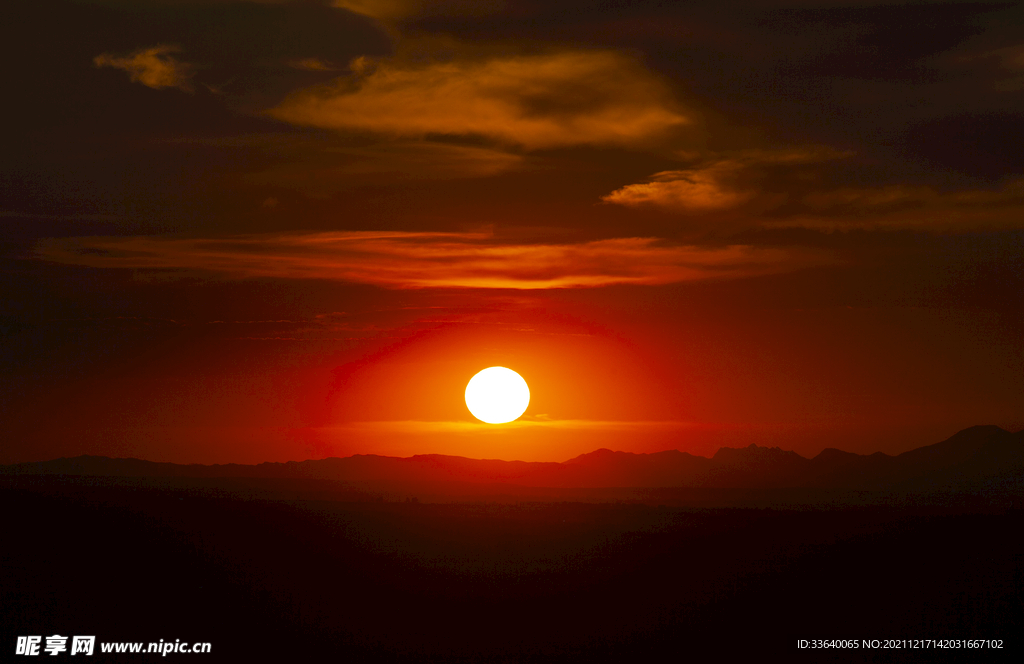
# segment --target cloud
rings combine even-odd
[[[193,90],[191,82],[191,68],[188,64],[179,62],[169,54],[181,50],[173,46],[160,45],[137,51],[126,57],[120,57],[109,54],[101,54],[92,59],[96,67],[113,67],[128,72],[130,80],[154,89],[175,88],[188,92]]]
[[[1015,92],[1024,88],[1024,44],[1018,44],[1013,46],[999,49],[985,55],[995,58],[1000,64],[1002,69],[1012,75],[1006,77],[1001,77],[994,82],[994,88],[1001,92]]]
[[[380,183],[415,180],[430,181],[488,177],[531,166],[531,158],[525,155],[485,146],[467,145],[429,141],[383,141],[369,144],[353,145],[349,142],[301,133],[282,132],[271,134],[242,134],[228,137],[184,138],[167,139],[172,143],[188,143],[235,150],[251,150],[267,156],[267,160],[254,170],[234,176],[245,182],[292,189],[314,198],[327,198],[340,192],[349,192],[356,188]]]
[[[624,186],[603,197],[604,202],[638,208],[653,207],[694,217],[704,216],[714,224],[738,221],[746,225],[777,228],[798,227],[822,230],[855,229],[909,229],[939,232],[952,232],[1024,228],[1024,179],[1008,180],[998,190],[973,189],[942,191],[929,186],[901,184],[846,187],[830,185],[815,170],[798,167],[844,157],[850,154],[822,148],[809,148],[785,151],[748,151],[706,159],[692,168],[655,173],[648,182]],[[681,153],[680,158],[699,160],[701,156]]]
[[[879,187],[851,187],[809,193],[802,197],[800,210],[784,218],[766,220],[764,225],[779,227],[801,227],[828,230],[860,228],[867,229],[912,229],[942,232],[1012,229],[1024,228],[1024,178],[1008,181],[998,190],[966,190],[943,192],[927,186],[894,185]]]
[[[378,182],[382,176],[391,180],[441,180],[486,177],[499,174],[520,166],[525,160],[523,156],[485,147],[453,145],[440,143],[403,141],[360,147],[338,147],[318,150],[314,153],[297,155],[293,159],[246,176],[246,181],[290,188],[316,198],[324,198],[369,182]]]
[[[1008,46],[991,49],[955,52],[953,56],[944,58],[947,64],[951,64],[959,68],[968,67],[972,81],[987,81],[996,92],[1016,92],[1024,87],[1024,44],[1015,44]]]
[[[760,171],[766,168],[807,164],[843,157],[848,155],[822,146],[787,150],[750,150],[706,160],[695,168],[659,172],[650,177],[649,182],[624,186],[603,197],[604,202],[634,207],[650,206],[680,211],[711,211],[739,207],[759,194],[758,182]],[[696,156],[682,153],[684,159]]]
[[[690,120],[678,112],[664,83],[633,61],[614,52],[593,51],[493,58],[481,61],[434,62],[423,66],[383,60],[372,67],[362,58],[351,75],[330,85],[297,92],[269,112],[273,117],[298,125],[417,138],[433,135],[481,137],[503,144],[538,149],[580,145],[632,145],[648,143]]]
[[[499,11],[504,5],[503,0],[334,0],[331,5],[384,21],[404,19],[419,16],[481,15]]]
[[[335,71],[338,69],[318,58],[312,57],[293,60],[287,64],[291,67],[303,71]]]
[[[726,181],[738,171],[738,165],[728,162],[720,162],[701,169],[664,171],[654,174],[649,182],[625,186],[605,196],[601,200],[611,203],[629,206],[653,206],[681,210],[709,210],[735,207],[749,199],[752,193],[731,189]]]
[[[325,232],[242,236],[222,238],[174,238],[149,236],[64,238],[41,241],[36,247],[36,257],[46,261],[99,268],[200,271],[238,279],[253,278],[318,279],[371,284],[387,288],[480,288],[535,289],[597,287],[619,284],[655,285],[687,281],[746,277],[779,273],[832,262],[824,253],[807,250],[734,245],[718,247],[672,246],[651,238],[619,238],[568,244],[508,244],[483,233]]]
[[[1024,71],[1024,43],[998,49],[986,53],[981,57],[994,57],[998,59],[1003,68],[1012,71]]]

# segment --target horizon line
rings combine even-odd
[[[7,464],[0,464],[0,468],[33,464],[50,463],[56,461],[86,458],[132,461],[180,466],[201,466],[205,467],[228,466],[248,466],[297,464],[335,459],[341,460],[357,457],[376,457],[388,459],[410,460],[419,457],[440,457],[478,461],[533,464],[552,464],[561,465],[578,458],[601,452],[634,456],[649,456],[674,452],[704,459],[711,460],[723,449],[739,450],[753,448],[757,449],[776,450],[793,454],[802,459],[813,460],[829,449],[861,457],[868,457],[878,455],[894,458],[911,451],[944,442],[966,431],[981,428],[995,428],[1010,434],[1019,434],[1024,430],[1010,431],[997,425],[985,424],[970,426],[960,430],[945,439],[894,455],[879,451],[863,454],[832,447],[827,447],[813,457],[806,457],[793,450],[784,449],[778,446],[769,447],[752,443],[746,446],[736,447],[720,446],[710,458],[673,448],[652,452],[631,452],[601,448],[586,452],[562,461],[528,461],[517,459],[478,458],[459,455],[432,453],[415,454],[406,457],[367,453],[357,453],[346,456],[332,456],[283,461],[264,461],[256,463],[246,463],[232,462],[207,464],[201,463],[184,463],[169,461],[158,461],[136,457],[119,457],[84,453],[74,456],[63,456],[45,460],[16,462]]]

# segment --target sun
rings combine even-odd
[[[489,424],[500,424],[514,421],[524,413],[529,403],[530,393],[527,383],[518,373],[505,367],[495,366],[484,369],[473,376],[466,387],[465,398],[468,409],[478,419]]]

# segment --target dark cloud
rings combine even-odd
[[[1014,48],[1024,42],[1024,12],[1018,3],[962,2],[958,3],[810,2],[781,3],[767,2],[708,3],[617,2],[600,4],[567,1],[548,3],[512,2],[502,15],[463,20],[456,16],[426,19],[417,24],[422,29],[444,31],[465,39],[556,41],[577,46],[628,49],[643,53],[645,65],[677,82],[691,110],[700,111],[709,124],[708,145],[718,150],[752,147],[750,141],[827,144],[847,149],[936,183],[948,175],[937,171],[930,155],[902,139],[907,131],[922,124],[965,114],[1019,113],[1024,101],[1013,81]],[[957,176],[990,178],[990,170],[967,158],[950,169]]]
[[[290,91],[338,76],[332,71],[293,65],[312,58],[325,63],[345,63],[360,55],[382,55],[390,51],[392,41],[375,22],[344,10],[316,4],[194,3],[76,3],[57,0],[20,1],[10,3],[0,34],[5,86],[5,146],[0,156],[0,181],[5,193],[4,209],[29,214],[103,214],[156,228],[177,224],[206,223],[226,206],[223,199],[232,197],[220,183],[254,159],[265,163],[267,156],[240,149],[204,146],[202,140],[219,137],[281,133],[291,128],[261,114]]]
[[[962,113],[924,121],[910,125],[897,143],[898,147],[940,169],[966,174],[986,180],[999,180],[1009,175],[1024,174],[1024,113],[989,112],[985,113]]]
[[[697,187],[719,202],[703,210],[773,210],[814,190],[930,186],[938,191],[991,189],[1021,174],[1019,68],[1019,8],[1001,3],[913,4],[893,8],[877,3],[654,3],[510,2],[479,7],[454,3],[364,2],[358,7],[326,3],[167,2],[95,3],[16,2],[3,41],[8,61],[28,64],[11,68],[11,119],[24,130],[11,137],[1,167],[11,210],[35,213],[107,214],[186,227],[203,223],[247,229],[241,219],[272,197],[289,216],[262,215],[260,223],[321,227],[327,208],[288,200],[288,191],[343,206],[346,228],[366,227],[384,197],[392,207],[414,195],[441,196],[406,188],[407,181],[507,178],[505,187],[535,187],[538,205],[593,204],[605,195],[622,199],[642,185],[693,203]],[[814,169],[736,162],[735,154],[792,151],[811,143],[858,156]],[[564,172],[560,189],[524,172],[578,168],[585,161],[602,171],[585,197],[566,199],[589,176]],[[373,17],[401,17],[399,31],[387,32]],[[445,207],[472,200],[472,194],[451,189]],[[565,160],[575,145],[609,149]],[[677,158],[681,149],[707,155],[696,165]],[[633,158],[655,166],[629,174],[624,166]],[[517,193],[516,207],[532,199]]]
[[[38,111],[37,106],[87,104],[85,109],[65,108],[63,121],[83,122],[98,102],[92,99],[109,95],[115,86],[105,85],[110,73],[91,71],[95,57],[141,53],[160,45],[173,45],[176,51],[172,57],[166,47],[151,55],[164,62],[172,58],[188,63],[196,86],[213,89],[243,110],[260,110],[274,103],[290,90],[331,77],[327,72],[292,67],[291,63],[313,58],[330,63],[346,63],[356,56],[386,54],[391,48],[390,38],[371,21],[350,12],[316,4],[260,4],[245,2],[182,4],[150,3],[108,6],[46,0],[27,2],[13,2],[12,17],[2,30],[3,48],[15,60],[28,64],[15,69],[10,92],[22,100],[25,110]],[[130,90],[114,94],[114,103],[120,98],[133,96]]]

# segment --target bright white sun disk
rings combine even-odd
[[[502,367],[495,366],[480,371],[468,383],[465,393],[465,400],[470,412],[478,419],[489,424],[498,424],[514,421],[524,413],[529,403],[530,393],[526,381],[515,371]]]

